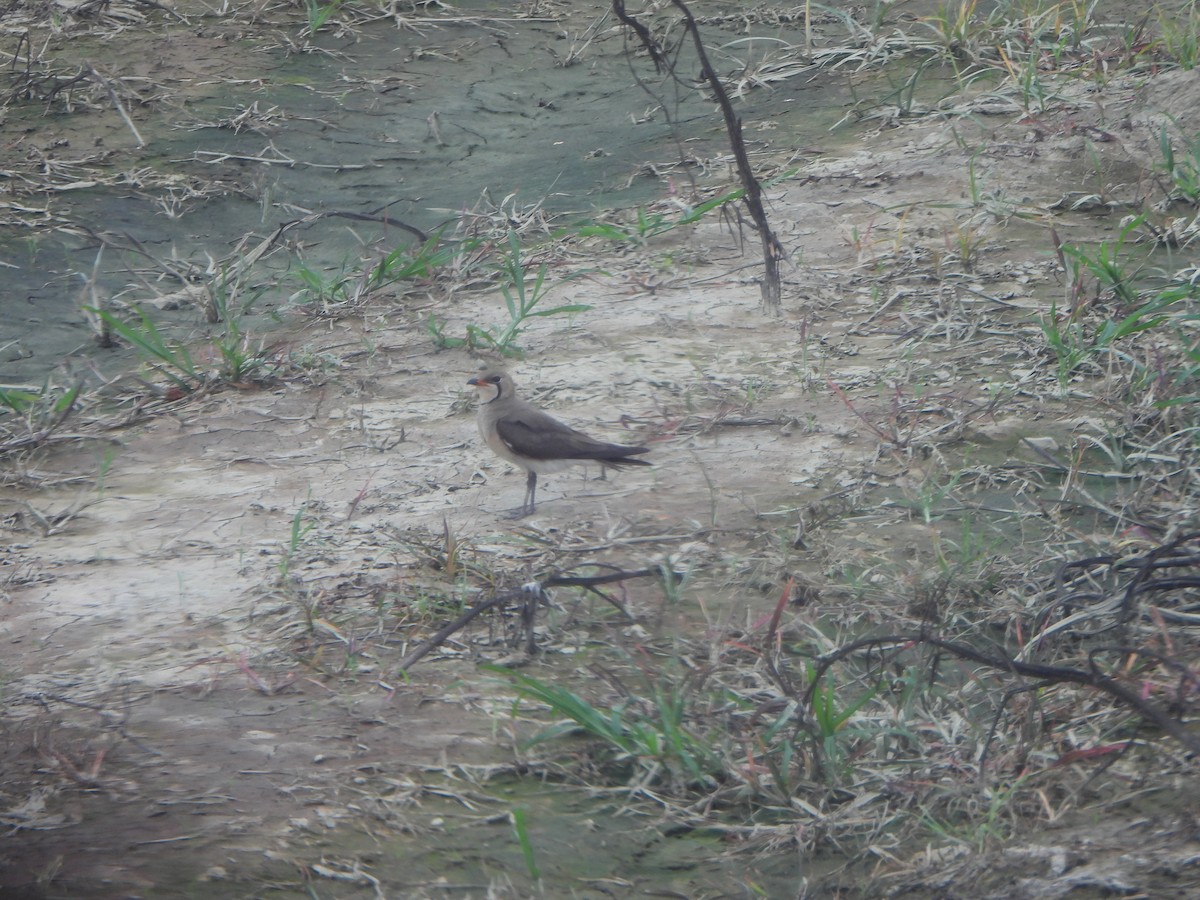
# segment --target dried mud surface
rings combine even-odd
[[[968,393],[986,376],[977,345],[925,359],[904,338],[951,294],[985,328],[1020,327],[1054,283],[1046,248],[995,222],[975,273],[956,282],[1007,299],[1001,309],[914,266],[900,302],[883,306],[869,275],[877,250],[944,221],[929,199],[967,195],[967,161],[977,146],[990,188],[1047,208],[1086,176],[1085,128],[1112,132],[1098,147],[1117,170],[1153,147],[1156,109],[1200,110],[1200,81],[1195,72],[1113,87],[1033,124],[1004,116],[954,124],[973,146],[963,150],[944,122],[925,120],[862,130],[858,146],[817,158],[771,196],[774,222],[793,257],[781,317],[760,314],[754,266],[724,229],[710,224],[640,254],[596,260],[597,274],[563,288],[560,300],[593,304],[591,314],[535,321],[524,340],[528,358],[513,368],[527,395],[563,419],[616,439],[650,441],[654,467],[595,481],[580,470],[544,479],[537,516],[514,524],[502,514],[519,503],[525,480],[480,445],[464,384],[477,362],[464,352],[434,352],[420,322],[432,310],[380,302],[360,318],[298,326],[288,339],[339,358],[333,378],[263,390],[226,390],[25,465],[82,480],[51,491],[6,489],[1,636],[5,710],[0,732],[0,894],[6,897],[356,896],[522,896],[523,865],[502,805],[440,794],[438,778],[512,766],[507,692],[476,671],[476,659],[508,656],[510,648],[452,644],[399,679],[394,664],[422,633],[325,630],[327,640],[307,642],[294,599],[277,586],[281,560],[317,602],[317,630],[341,608],[358,608],[365,623],[374,602],[444,584],[427,551],[447,532],[515,585],[546,555],[637,568],[666,554],[702,573],[756,553],[767,530],[870,470],[878,481],[899,485],[916,475],[878,453],[877,440],[824,385],[834,381],[865,409],[885,407],[877,375],[900,369],[932,389]],[[974,860],[928,854],[881,867],[877,880],[828,885],[846,895],[1025,897],[1181,896],[1200,847],[1195,823],[1182,800],[1180,810],[1116,809]],[[555,851],[542,865],[569,896],[742,896],[755,878],[777,897],[812,873],[789,852],[725,863],[673,851],[648,820],[613,830],[579,813],[578,831],[534,836]],[[1066,433],[1078,411],[1026,408],[971,425],[1002,447],[1012,433]],[[436,309],[453,331],[500,314],[499,297]],[[843,536],[842,553],[876,540],[919,553],[921,529]],[[711,622],[762,617],[775,598],[732,596]],[[45,536],[32,520],[76,507],[81,497],[89,503]],[[652,588],[632,586],[625,601],[638,613],[655,609]],[[1107,223],[1079,215],[1061,226],[1080,235],[1102,233]],[[302,507],[312,528],[290,553],[292,521]],[[352,668],[338,667],[349,640],[367,649]],[[775,419],[771,425],[719,426],[730,415]],[[702,629],[705,616],[692,609],[678,620]],[[111,453],[100,493],[90,484]]]

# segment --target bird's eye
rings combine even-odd
[[[497,375],[493,375],[488,379],[491,383],[495,384],[499,384],[501,380],[501,376]]]

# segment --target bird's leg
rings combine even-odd
[[[535,509],[534,499],[536,488],[537,477],[535,472],[529,471],[527,475],[526,489],[522,505],[505,517],[513,519],[519,519],[532,514]]]
[[[535,511],[535,497],[537,481],[537,473],[531,470],[528,474],[527,478],[526,497],[526,504],[529,515]]]

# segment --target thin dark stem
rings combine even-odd
[[[521,600],[526,601],[522,613],[527,635],[531,635],[532,616],[537,604],[544,600],[546,588],[562,586],[581,587],[590,590],[602,585],[638,578],[654,577],[678,579],[678,572],[665,572],[657,567],[632,571],[617,571],[602,575],[586,576],[552,575],[519,588],[502,592],[478,603],[441,629],[401,660],[397,669],[404,672],[483,612],[494,607]],[[530,653],[535,648],[529,643]]]
[[[768,311],[777,312],[781,302],[780,261],[786,258],[786,251],[771,229],[763,203],[761,186],[753,172],[742,134],[742,124],[722,83],[708,57],[695,19],[683,0],[672,0],[673,4],[682,14],[687,32],[691,35],[701,67],[701,75],[715,96],[721,109],[740,180],[744,190],[743,200],[760,237],[764,260],[764,276],[761,283],[763,306]],[[611,0],[615,16],[636,34],[660,73],[665,71],[676,77],[674,65],[669,62],[666,51],[646,26],[627,13],[623,0]]]
[[[781,301],[781,288],[778,264],[787,254],[771,229],[762,200],[761,186],[753,172],[744,143],[741,120],[737,115],[720,79],[710,62],[693,15],[683,0],[672,0],[673,5],[680,10],[693,41],[701,66],[701,74],[716,97],[722,113],[741,182],[745,191],[744,201],[760,236],[764,259],[764,276],[761,286],[764,309],[778,311]]]
[[[966,645],[952,642],[923,633],[890,635],[863,639],[846,645],[818,660],[804,701],[811,706],[814,694],[826,671],[835,663],[865,650],[875,650],[888,645],[904,646],[921,644],[934,647],[953,656],[982,664],[1020,677],[1040,679],[1044,684],[1071,683],[1093,688],[1108,695],[1129,708],[1194,753],[1200,753],[1200,736],[1192,734],[1185,724],[1154,704],[1142,698],[1139,693],[1110,677],[1100,670],[1092,658],[1089,670],[1030,663],[989,654]]]

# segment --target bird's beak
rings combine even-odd
[[[472,378],[465,382],[469,385],[477,388],[481,386],[481,383],[478,378]]]

